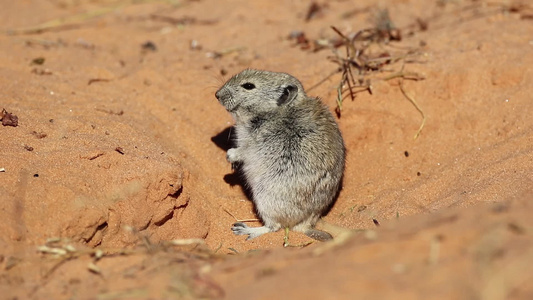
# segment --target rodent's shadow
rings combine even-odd
[[[236,137],[232,126],[225,128],[222,132],[211,138],[211,141],[220,148],[224,150],[225,151],[229,150],[234,144],[233,141]]]
[[[252,198],[252,194],[246,183],[242,170],[240,165],[235,165],[232,173],[225,174],[223,178],[226,183],[233,187],[233,186],[239,185],[249,200],[253,199]],[[211,140],[214,144],[225,151],[226,151],[234,146],[234,141],[236,137],[235,132],[232,126],[230,126],[218,134],[212,137]]]

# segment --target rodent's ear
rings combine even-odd
[[[278,106],[280,106],[286,103],[288,103],[295,99],[297,97],[298,91],[298,87],[297,87],[294,85],[289,85],[283,89],[283,92],[277,102]]]

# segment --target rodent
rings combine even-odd
[[[241,222],[233,224],[232,231],[238,235],[248,235],[248,240],[287,227],[294,231],[302,232],[313,239],[324,241],[332,239],[331,234],[314,228],[315,224],[334,202],[342,181],[345,164],[345,148],[343,138],[332,114],[319,98],[308,97],[300,81],[290,74],[250,69],[246,69],[228,80],[215,94],[218,100],[235,119],[236,147],[227,150],[227,160],[233,164],[240,163],[247,183],[251,190],[253,203],[264,227],[250,227]]]

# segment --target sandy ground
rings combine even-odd
[[[313,6],[308,1],[124,1],[27,0],[0,2],[0,109],[5,109],[0,130],[0,294],[2,299],[375,299],[533,299],[533,217],[533,7],[526,1],[357,1],[322,1]],[[348,37],[365,28],[379,28],[387,9],[389,32],[373,40],[366,54],[374,58],[391,57],[375,70],[358,76],[371,85],[373,90],[356,93],[354,101],[345,93],[339,122],[347,147],[347,166],[341,193],[322,225],[336,236],[333,242],[313,243],[305,247],[283,247],[283,231],[248,241],[231,233],[230,226],[237,219],[255,218],[252,203],[243,191],[242,182],[225,159],[232,118],[216,100],[213,94],[230,76],[248,67],[288,72],[299,78],[312,96],[319,96],[335,112],[340,74],[331,43],[340,40],[332,25]],[[312,241],[302,234],[290,232],[290,243],[299,246]],[[427,118],[418,138],[414,138],[423,119],[421,112]],[[340,46],[336,55],[346,54]],[[299,40],[290,37],[303,32]]]

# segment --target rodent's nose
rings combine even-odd
[[[228,90],[226,88],[222,87],[215,93],[215,97],[220,101],[218,102],[225,101],[230,95],[230,94]]]

